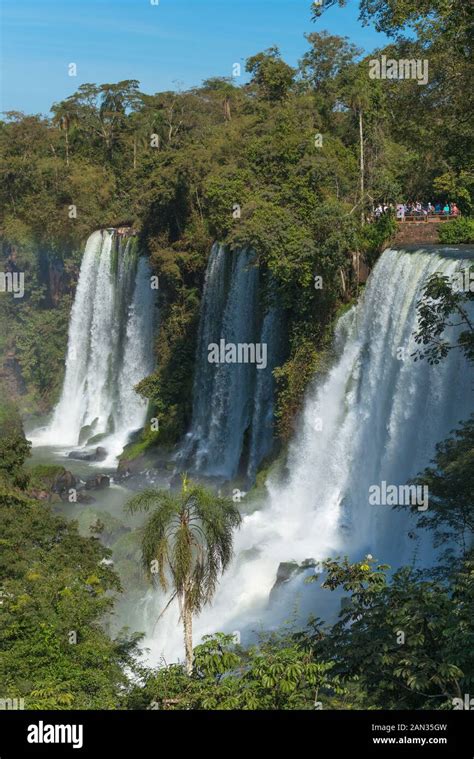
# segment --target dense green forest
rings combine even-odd
[[[438,544],[456,547],[442,557],[435,573],[405,566],[392,573],[383,556],[327,559],[315,568],[314,580],[326,593],[343,592],[344,602],[335,624],[312,618],[303,630],[292,620],[276,633],[261,633],[258,643],[244,648],[230,635],[215,633],[193,648],[191,670],[181,663],[150,670],[140,658],[140,635],[124,630],[114,638],[107,630],[122,588],[97,524],[88,538],[37,493],[51,490],[55,471],[27,465],[30,450],[20,418],[50,412],[61,390],[69,319],[84,243],[93,229],[131,226],[160,283],[160,329],[156,339],[157,369],[137,387],[162,421],[158,435],[146,431],[125,455],[135,455],[151,445],[175,443],[188,428],[192,407],[193,366],[204,273],[213,241],[255,249],[269,298],[277,296],[288,316],[287,359],[277,371],[277,433],[281,447],[290,441],[309,381],[324,370],[335,320],[360,294],[359,266],[372,267],[397,226],[390,213],[368,223],[374,204],[408,199],[456,201],[463,220],[446,224],[442,234],[447,245],[473,241],[472,9],[460,0],[360,0],[361,14],[393,39],[389,46],[366,55],[347,39],[322,31],[325,15],[315,8],[306,51],[296,69],[286,64],[276,46],[255,54],[245,62],[250,81],[215,77],[186,92],[143,93],[137,80],[83,85],[66,100],[52,104],[51,117],[9,112],[0,123],[2,269],[24,272],[28,283],[24,299],[0,297],[0,378],[3,386],[0,407],[1,613],[0,674],[4,698],[25,698],[28,709],[449,709],[474,688],[474,558],[472,552],[474,419],[467,420],[438,446],[433,463],[420,477],[429,482],[436,506],[417,518],[418,531],[433,530]],[[368,78],[369,60],[381,57],[429,60],[429,83]],[[427,305],[421,344],[432,348],[454,306],[450,300],[436,322]],[[213,582],[232,556],[232,531],[222,526],[226,545],[214,567]],[[472,324],[460,348],[472,361]],[[199,495],[211,511],[217,497],[205,490]],[[209,591],[190,610],[197,613],[213,594]],[[325,279],[322,292],[312,286],[316,273]],[[152,554],[144,540],[144,566]],[[228,507],[233,530],[239,526]]]

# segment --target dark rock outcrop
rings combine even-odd
[[[270,601],[274,600],[280,588],[298,575],[306,572],[310,569],[315,567],[317,563],[314,559],[308,558],[299,565],[296,561],[282,562],[278,565],[276,580],[271,590],[269,599]]]
[[[110,479],[107,475],[99,474],[91,478],[86,481],[85,488],[87,490],[100,490],[108,488],[110,485]]]
[[[84,461],[99,462],[104,461],[107,457],[107,451],[102,447],[97,447],[94,452],[80,451],[72,451],[68,454],[68,458],[76,460]]]
[[[56,477],[52,487],[53,492],[60,493],[66,490],[76,487],[77,481],[75,476],[69,471],[64,469],[60,474]]]

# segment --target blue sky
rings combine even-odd
[[[311,22],[311,0],[159,0],[159,5],[152,5],[153,0],[2,0],[2,76],[0,110],[20,110],[29,113],[48,113],[51,104],[70,95],[84,82],[105,83],[131,78],[140,80],[142,90],[151,93],[167,89],[186,89],[211,76],[231,76],[233,63],[239,62],[243,65],[247,57],[274,44],[279,46],[285,59],[294,66],[307,47],[303,33],[323,29],[349,37],[358,45],[368,51],[385,43],[387,38],[370,27],[362,27],[358,19],[358,3],[351,0],[346,9],[332,8],[315,24]],[[77,64],[77,77],[68,76],[69,63]]]

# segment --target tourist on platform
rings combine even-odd
[[[396,215],[397,219],[404,221],[405,217],[406,209],[406,207],[404,203],[398,203],[396,207]]]
[[[457,205],[456,203],[453,203],[451,207],[451,214],[455,216],[461,215],[460,214],[460,210]]]

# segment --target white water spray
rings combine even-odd
[[[282,587],[274,604],[268,601],[280,562],[319,559],[345,553],[358,560],[367,552],[395,566],[411,561],[416,553],[418,562],[428,564],[434,560],[429,540],[424,545],[411,538],[412,516],[385,506],[369,506],[369,487],[382,481],[402,485],[428,465],[437,444],[473,412],[472,374],[460,350],[452,350],[444,361],[433,367],[425,361],[415,363],[411,355],[416,347],[412,336],[417,326],[416,307],[427,279],[436,271],[449,276],[469,265],[459,252],[453,257],[437,252],[386,250],[376,265],[358,305],[338,321],[335,340],[336,360],[324,381],[309,391],[299,429],[288,455],[288,478],[283,482],[271,479],[267,484],[268,497],[262,509],[246,517],[236,538],[234,563],[222,579],[214,601],[195,622],[195,643],[204,634],[221,631],[249,630],[282,622],[297,600],[302,621],[312,612],[324,616],[321,598],[314,585],[304,585],[299,574]],[[151,650],[155,663],[164,652],[167,662],[182,656],[181,632],[176,609],[168,610],[144,644]],[[164,604],[163,598],[149,596],[148,617],[154,622]]]
[[[262,319],[259,310],[259,270],[252,250],[231,250],[217,243],[212,249],[207,269],[201,310],[193,394],[193,415],[191,427],[177,461],[182,467],[190,467],[199,473],[230,479],[238,473],[244,449],[248,445],[246,475],[253,480],[258,465],[271,448],[273,440],[273,405],[274,383],[272,371],[279,362],[281,339],[279,332],[282,322],[280,309],[271,307]],[[208,346],[222,339],[229,344],[263,344],[267,353],[267,367],[260,369],[250,363],[212,364],[208,361]]]
[[[87,240],[74,302],[71,313],[65,376],[61,397],[48,427],[30,435],[35,445],[74,446],[83,445],[92,440],[92,445],[100,445],[106,448],[109,457],[102,465],[113,464],[133,431],[143,426],[146,416],[147,403],[133,390],[134,386],[153,369],[153,347],[154,294],[150,284],[150,271],[146,259],[137,256],[135,246],[130,239],[125,242],[112,230],[96,231]]]

